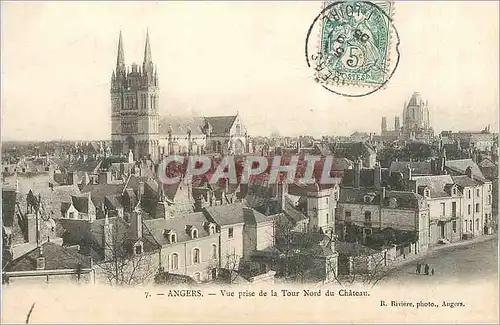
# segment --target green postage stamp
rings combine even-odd
[[[320,13],[313,22],[309,30],[306,43],[306,53],[309,67],[314,68],[314,79],[330,91],[343,95],[356,97],[369,94],[383,87],[388,81],[396,69],[399,59],[399,52],[397,46],[400,41],[392,20],[394,4],[390,1],[326,1]],[[312,42],[312,38],[319,34],[318,39]],[[360,87],[364,89],[355,89]]]

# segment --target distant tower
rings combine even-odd
[[[387,131],[387,119],[386,117],[382,117],[381,128],[382,133],[385,133],[383,132]]]
[[[419,138],[428,140],[433,137],[434,133],[430,124],[430,117],[428,105],[428,101],[422,99],[420,93],[414,92],[409,101],[407,105],[405,101],[403,113],[403,136],[407,138]]]
[[[400,130],[400,119],[399,117],[395,117],[395,125],[394,123],[395,129],[396,131]]]
[[[110,89],[111,101],[111,124],[112,154],[117,155],[127,155],[131,150],[136,160],[146,157],[154,159],[158,157],[159,99],[159,92],[157,71],[153,64],[149,36],[147,31],[142,69],[135,63],[131,65],[131,69],[127,68],[125,64],[122,35],[121,31],[119,36],[116,69],[112,72]]]

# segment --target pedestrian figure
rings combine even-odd
[[[431,275],[434,275],[434,268],[432,268],[431,271]]]
[[[417,264],[416,273],[419,274],[421,273],[421,264],[419,263]]]
[[[427,264],[425,264],[425,275],[429,275],[429,265]]]

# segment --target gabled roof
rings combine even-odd
[[[89,184],[84,186],[81,190],[82,193],[91,193],[91,199],[97,209],[100,209],[104,203],[105,197],[111,195],[121,195],[123,188],[124,184],[100,184],[92,185],[94,184]]]
[[[76,210],[81,213],[89,213],[90,203],[91,202],[90,197],[90,193],[85,193],[87,194],[76,195],[78,196],[72,196],[72,203]]]
[[[209,221],[217,223],[220,226],[232,225],[241,224],[245,222],[244,215],[244,210],[245,206],[241,203],[235,203],[231,204],[207,207],[203,209],[203,212]]]
[[[416,182],[417,188],[421,186],[425,186],[429,188],[431,197],[448,197],[450,196],[446,189],[446,185],[450,185],[455,183],[450,175],[435,175],[433,176],[417,176],[412,179]]]
[[[37,258],[41,257],[45,257],[45,270],[58,270],[84,268],[89,268],[91,263],[89,258],[76,252],[74,249],[66,248],[51,242],[47,242],[36,248],[12,261],[6,266],[6,271],[32,271],[37,269]],[[41,249],[42,248],[43,252],[41,255]]]
[[[391,162],[391,164],[389,168],[389,172],[391,173],[396,172],[400,172],[404,173],[407,169],[408,164],[411,167],[412,175],[416,176],[417,175],[432,175],[432,167],[431,162],[416,162],[400,161],[398,162]]]
[[[187,226],[194,226],[198,231],[198,237],[206,237],[210,235],[204,226],[208,221],[202,212],[194,212],[189,214],[188,214],[181,217],[168,219],[161,218],[157,219],[145,220],[143,222],[144,227],[143,232],[144,237],[162,246],[170,244],[169,239],[164,234],[165,230],[169,231],[170,230],[175,231],[177,238],[177,243],[184,242],[192,240],[191,236],[186,229]]]
[[[209,123],[211,125],[212,129],[212,134],[227,134],[234,123],[236,119],[237,115],[233,116],[221,116],[205,117],[205,122]]]
[[[479,179],[480,181],[484,181],[486,180],[478,165],[471,159],[460,159],[458,160],[447,160],[445,163],[445,167],[451,171],[457,173],[462,174],[462,175],[466,174],[466,168],[471,167],[473,177]]]
[[[458,176],[452,176],[453,182],[459,186],[463,188],[466,187],[472,187],[480,185],[480,183],[471,178],[470,178],[466,175],[462,175]]]
[[[244,220],[245,224],[250,225],[256,225],[270,221],[272,221],[272,218],[270,218],[259,212],[251,208],[244,208],[243,215]]]
[[[161,116],[159,123],[159,133],[163,135],[168,134],[170,130],[173,135],[178,135],[187,136],[189,129],[192,135],[199,135],[203,134],[202,129],[205,120],[201,117],[189,117],[167,116]]]

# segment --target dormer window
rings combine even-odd
[[[370,203],[372,202],[374,197],[371,195],[365,195],[364,198],[364,202],[366,203]]]
[[[424,197],[430,197],[430,191],[427,187],[424,191]]]
[[[45,269],[45,257],[39,257],[38,259],[37,257],[37,262],[36,266],[37,270],[41,270]]]
[[[215,234],[216,232],[216,228],[214,224],[210,224],[209,227],[209,233],[211,234]]]
[[[168,238],[170,244],[171,243],[177,243],[177,236],[175,232],[176,231],[165,229],[163,231],[163,235]]]
[[[198,230],[195,228],[194,227],[191,231],[191,235],[192,239],[194,239],[198,238]]]
[[[457,189],[458,188],[454,187],[452,189],[452,195],[456,196],[457,194]]]
[[[134,253],[137,255],[139,255],[143,253],[143,247],[142,242],[138,242],[134,247]]]

